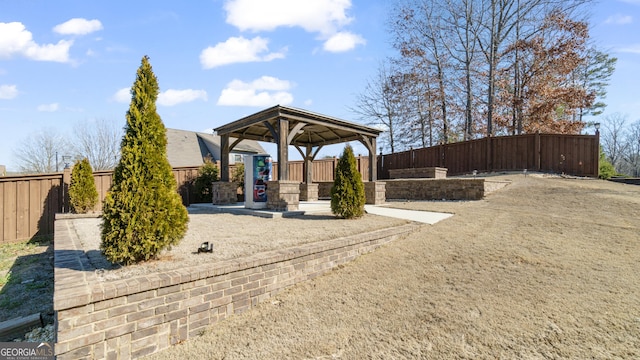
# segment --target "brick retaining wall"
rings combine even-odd
[[[386,199],[434,200],[479,200],[489,193],[505,186],[510,183],[503,181],[494,181],[483,179],[404,179],[386,180]]]
[[[488,180],[484,178],[469,178],[465,179],[455,178],[449,178],[447,179],[400,179],[384,180],[385,183],[386,199],[434,200],[477,200],[481,199],[486,195],[511,183],[507,181],[502,181]],[[319,182],[319,198],[324,199],[330,198],[330,190],[333,182]]]
[[[181,269],[120,280],[104,281],[91,265],[73,228],[72,220],[60,216],[55,223],[55,271],[54,307],[56,319],[57,339],[55,352],[59,359],[95,358],[122,359],[136,358],[160,351],[196,335],[208,327],[231,315],[243,312],[296,283],[314,278],[332,269],[416,229],[420,225],[412,224],[331,240],[257,254],[248,257]]]
[[[422,168],[415,168],[393,169],[389,169],[389,175],[390,179],[422,178],[428,178],[445,179],[447,176],[447,169],[438,167],[426,167]]]

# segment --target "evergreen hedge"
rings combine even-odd
[[[98,201],[98,194],[95,183],[92,166],[87,158],[75,162],[71,173],[71,180],[68,191],[71,208],[73,212],[83,214],[93,210]]]
[[[206,158],[204,163],[198,170],[198,175],[194,182],[195,190],[199,198],[199,201],[210,203],[212,202],[212,183],[219,180],[219,170],[215,163],[212,162],[210,158]]]
[[[617,173],[614,166],[609,162],[601,146],[600,148],[599,159],[599,178],[602,179],[607,180],[616,175]]]
[[[184,236],[187,230],[188,214],[177,191],[177,184],[166,156],[167,141],[165,128],[160,117],[156,111],[156,101],[160,90],[148,58],[146,55],[137,71],[136,79],[131,89],[131,103],[126,115],[125,134],[121,143],[121,158],[114,171],[112,187],[104,200],[101,233],[101,250],[109,261],[116,263],[129,264],[156,258],[158,253],[164,249],[178,243]]]
[[[351,146],[347,144],[342,155],[337,164],[334,183],[331,189],[331,209],[334,214],[340,217],[348,219],[361,217],[364,213],[365,196],[364,187],[361,175],[357,168],[357,163]]]

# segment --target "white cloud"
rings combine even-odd
[[[625,47],[616,48],[615,50],[618,52],[627,53],[640,54],[640,44],[635,44]]]
[[[615,24],[619,25],[628,24],[632,23],[633,21],[632,17],[628,15],[616,14],[611,16],[610,16],[605,20],[605,24]]]
[[[347,14],[351,6],[351,0],[273,0],[269,1],[259,0],[225,0],[224,8],[227,13],[226,22],[243,31],[272,31],[280,27],[299,27],[309,32],[318,34],[318,39],[326,41],[323,47],[325,51],[340,52],[351,50],[359,44],[365,44],[365,39],[358,35],[342,30],[355,19]]]
[[[312,99],[308,99],[304,101],[304,105],[307,106],[311,106],[313,104],[313,100]]]
[[[243,37],[230,37],[227,41],[219,43],[212,47],[208,47],[201,52],[200,59],[203,68],[210,69],[218,66],[236,63],[256,62],[269,61],[285,57],[284,51],[268,53],[268,44],[269,40],[258,36],[251,39],[247,39]]]
[[[4,99],[6,100],[15,98],[18,94],[17,86],[15,85],[0,85],[0,99]]]
[[[199,90],[187,89],[181,90],[169,89],[169,90],[162,92],[158,95],[157,104],[163,106],[173,106],[182,103],[199,100],[207,101],[208,97],[207,92],[203,90]],[[131,99],[131,95],[130,88],[123,88],[118,90],[115,94],[111,96],[110,100],[120,103],[130,103]]]
[[[93,32],[98,31],[103,29],[102,23],[98,19],[89,20],[82,18],[73,18],[61,24],[55,26],[53,29],[54,32],[65,35],[85,35]]]
[[[16,55],[20,55],[32,60],[42,61],[69,62],[69,50],[73,43],[71,40],[61,40],[56,44],[48,44],[40,45],[34,42],[30,31],[26,30],[25,26],[19,22],[13,22],[9,23],[0,23],[0,58],[10,58]]]
[[[159,105],[166,106],[173,106],[181,103],[190,102],[200,99],[200,100],[207,101],[207,95],[206,91],[202,90],[195,90],[191,89],[179,90],[170,89],[166,91],[159,94],[157,102]]]
[[[322,34],[330,34],[351,22],[352,18],[347,15],[347,11],[351,6],[351,0],[273,0],[269,1],[259,0],[227,0],[224,5],[227,15],[226,22],[243,31],[270,31],[280,27],[300,27],[309,32],[318,32]]]
[[[359,35],[348,32],[338,32],[332,36],[324,43],[323,48],[325,51],[332,52],[343,52],[351,50],[358,45],[362,45],[366,44],[366,40]]]
[[[222,91],[216,105],[231,106],[247,106],[264,107],[278,104],[285,105],[291,104],[293,100],[292,94],[288,92],[293,86],[291,82],[268,76],[264,76],[254,80],[250,83],[246,83],[240,80],[232,80]]]
[[[128,103],[131,101],[131,97],[130,88],[122,88],[117,91],[111,98],[111,100],[112,100],[119,103]]]
[[[43,112],[54,112],[58,110],[59,108],[59,104],[57,103],[52,103],[50,104],[43,104],[38,106],[37,109],[38,111]]]

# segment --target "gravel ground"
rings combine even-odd
[[[201,209],[190,209],[188,231],[178,245],[160,254],[159,259],[137,265],[120,267],[107,261],[99,251],[100,243],[100,218],[73,219],[74,227],[94,267],[104,270],[100,272],[103,279],[107,281],[197,265],[204,260],[210,262],[243,257],[261,252],[289,247],[306,243],[333,239],[350,235],[406,224],[406,220],[396,219],[368,214],[357,220],[339,219],[329,213],[312,214],[293,218],[263,218],[247,215],[237,215],[222,213],[209,213]],[[215,244],[213,253],[197,253],[198,247],[205,241]]]
[[[321,277],[297,286],[246,312],[218,323],[201,336],[149,357],[155,359],[412,359],[421,358],[448,359],[623,359],[640,358],[640,278],[637,273],[640,262],[640,187],[595,180],[576,180],[516,175],[497,177],[513,180],[512,184],[481,201],[467,202],[394,202],[393,206],[421,210],[452,212],[456,215],[433,226],[424,226],[418,231]]]

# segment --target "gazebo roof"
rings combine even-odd
[[[289,139],[288,144],[303,147],[310,146],[314,147],[361,140],[365,138],[375,138],[383,131],[374,128],[350,122],[336,118],[296,108],[277,105],[214,129],[218,135],[228,135],[235,138],[271,142],[276,142],[277,124],[278,120],[289,120]]]

